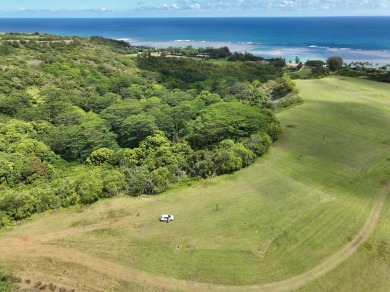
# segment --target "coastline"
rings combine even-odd
[[[120,40],[128,41],[131,45],[138,46],[147,46],[155,48],[182,47],[191,46],[195,48],[201,48],[209,47],[218,48],[226,46],[231,50],[229,51],[249,52],[257,56],[268,58],[285,58],[287,63],[288,61],[294,62],[296,55],[300,58],[302,62],[309,60],[321,60],[325,61],[329,56],[339,56],[343,58],[344,62],[348,64],[352,62],[367,62],[371,64],[375,67],[380,66],[390,65],[390,50],[369,50],[345,48],[336,48],[313,45],[303,47],[274,46],[264,45],[260,43],[246,42],[232,42],[210,41],[185,40],[159,41],[139,41],[131,39],[121,38]]]
[[[0,32],[32,33],[37,32],[63,36],[78,36],[82,37],[101,36],[106,38],[127,40],[133,45],[145,45],[153,47],[167,47],[171,46],[182,47],[190,45],[194,47],[212,47],[216,48],[227,46],[232,51],[250,52],[257,56],[268,58],[282,57],[289,61],[294,61],[297,55],[303,63],[307,60],[319,59],[324,60],[331,56],[341,56],[347,64],[354,61],[383,65],[390,64],[390,29],[390,17],[380,16],[376,17],[313,17],[277,18],[273,17],[255,18],[138,18],[59,18],[55,19],[45,18],[6,18],[0,19]]]

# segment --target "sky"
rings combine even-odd
[[[65,1],[57,0],[0,0],[0,17],[255,17],[278,16],[390,16],[390,0],[225,0],[156,0],[152,1],[130,0],[69,0]]]

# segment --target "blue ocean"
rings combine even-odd
[[[84,37],[96,35],[111,38],[127,40],[133,45],[147,45],[155,47],[181,46],[206,47],[214,47],[227,46],[233,51],[247,51],[263,57],[282,57],[293,61],[297,55],[303,62],[307,59],[324,59],[335,55],[343,57],[345,61],[366,61],[371,63],[390,64],[390,17],[309,17],[277,18],[272,18],[128,18],[124,19],[114,18],[110,19],[106,18],[97,19],[87,18],[69,18],[65,19],[51,18],[39,19],[35,18],[27,19],[18,19],[12,18],[0,19],[0,32],[24,32],[28,33],[39,32],[69,36],[80,36]]]

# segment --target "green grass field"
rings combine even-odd
[[[0,234],[0,265],[24,279],[56,283],[80,291],[151,290],[164,287],[168,290],[187,290],[186,281],[223,285],[252,285],[278,281],[299,275],[316,266],[352,240],[367,220],[377,195],[386,183],[390,183],[390,85],[355,79],[332,77],[325,79],[296,81],[304,103],[278,114],[285,131],[269,153],[253,165],[237,173],[205,181],[196,186],[178,189],[158,196],[137,198],[121,198],[102,201],[88,208],[75,208],[41,215]],[[374,235],[356,253],[325,276],[307,284],[306,291],[331,290],[349,291],[389,290],[390,246],[390,204],[388,199]],[[174,213],[175,221],[168,224],[158,222],[159,214]],[[103,263],[113,263],[107,270],[100,268]],[[193,290],[204,290],[195,284]]]

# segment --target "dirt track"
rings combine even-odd
[[[45,256],[55,258],[67,262],[80,264],[103,274],[109,274],[110,277],[120,280],[135,282],[141,286],[156,287],[156,289],[171,290],[202,291],[218,290],[225,291],[248,291],[252,290],[261,291],[290,291],[300,288],[321,277],[335,268],[355,252],[373,233],[378,222],[384,204],[390,190],[390,186],[386,186],[381,190],[376,199],[373,207],[364,225],[351,241],[346,244],[330,256],[317,266],[299,275],[280,281],[256,285],[242,286],[218,285],[194,282],[164,277],[155,275],[92,256],[79,251],[56,247],[44,243],[50,240],[67,235],[62,232],[52,233],[35,237],[24,237],[0,241],[0,258],[11,258],[20,256],[27,257],[41,257]],[[77,227],[72,229],[72,233],[77,232],[86,232],[85,228]],[[89,229],[101,228],[104,224],[96,224],[86,228]],[[82,287],[75,287],[79,291],[83,291]]]

